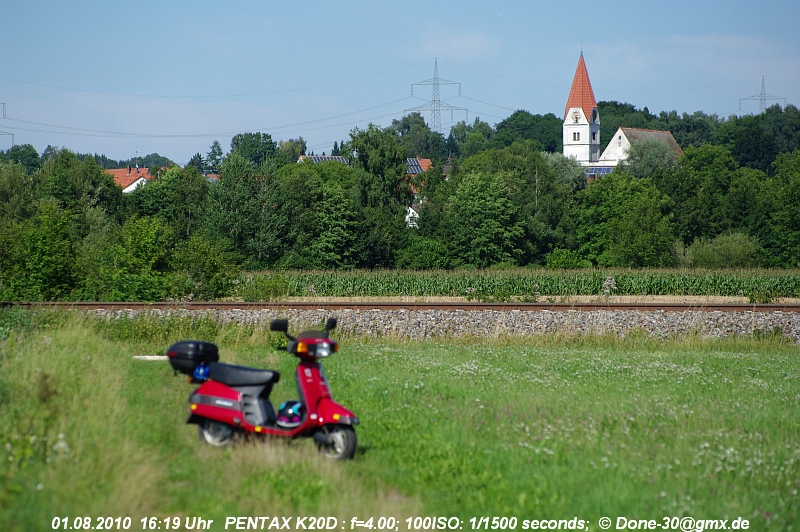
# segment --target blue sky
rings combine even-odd
[[[627,102],[652,111],[712,112],[722,116],[739,113],[740,99],[760,94],[762,77],[766,76],[766,92],[800,106],[800,2],[793,0],[755,2],[734,0],[571,2],[503,1],[424,1],[386,2],[361,0],[288,2],[249,1],[223,2],[168,0],[55,2],[31,0],[6,3],[0,14],[0,102],[5,103],[5,117],[0,118],[0,131],[14,134],[14,144],[30,143],[41,153],[48,144],[120,159],[156,152],[184,165],[194,153],[206,154],[215,139],[228,151],[231,137],[238,132],[262,131],[281,141],[302,136],[315,153],[329,152],[334,142],[348,138],[351,129],[373,123],[384,126],[431,99],[431,86],[411,86],[432,77],[437,57],[440,77],[462,85],[441,85],[441,101],[467,111],[442,112],[444,133],[455,122],[478,117],[494,125],[517,109],[562,116],[581,46],[597,99]],[[743,113],[759,112],[758,100],[741,101]],[[11,136],[0,134],[0,150],[11,147]]]

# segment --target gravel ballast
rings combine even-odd
[[[705,338],[723,338],[735,336],[780,335],[800,345],[800,312],[774,312],[673,311],[604,310],[584,311],[573,310],[557,311],[485,311],[401,310],[364,310],[348,309],[336,311],[339,332],[357,336],[414,339],[473,336],[487,336],[492,337],[555,334],[577,335],[586,334],[627,336],[633,334],[662,338],[693,335]],[[289,318],[291,329],[297,331],[305,327],[317,328],[328,317],[335,314],[327,310],[235,310],[98,310],[95,314],[109,319],[147,314],[157,316],[207,317],[225,323],[233,322],[250,325],[267,325],[274,318]]]

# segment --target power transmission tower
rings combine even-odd
[[[427,103],[414,108],[407,109],[404,111],[431,111],[431,129],[436,132],[441,134],[441,109],[451,110],[451,116],[453,111],[466,111],[468,120],[468,109],[457,107],[441,102],[440,95],[440,85],[458,85],[458,95],[461,95],[461,83],[440,78],[438,72],[438,57],[435,60],[434,74],[433,78],[412,84],[412,96],[414,96],[414,85],[428,85],[432,86],[432,99]]]
[[[14,146],[14,134],[12,133],[7,132],[3,131],[0,131],[0,135],[4,135],[11,136],[11,144],[13,148]],[[0,105],[2,105],[2,118],[6,118],[6,104],[0,101]]]
[[[739,102],[739,111],[743,110],[742,109],[741,104],[742,101],[748,101],[759,100],[759,113],[764,113],[767,107],[766,103],[768,100],[783,100],[783,107],[785,108],[788,99],[784,98],[767,94],[765,90],[765,78],[766,77],[762,76],[761,92],[759,94],[740,99]]]

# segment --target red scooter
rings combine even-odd
[[[173,344],[166,353],[174,370],[190,376],[190,382],[203,384],[189,396],[190,415],[186,423],[197,424],[201,440],[215,446],[229,445],[238,435],[256,435],[295,438],[300,437],[312,437],[318,448],[325,456],[339,460],[352,458],[356,445],[355,426],[359,421],[353,413],[333,400],[319,360],[327,357],[338,350],[338,343],[329,338],[329,333],[337,324],[336,318],[328,318],[324,331],[304,331],[295,338],[288,334],[288,319],[272,320],[270,330],[284,333],[288,340],[287,351],[299,359],[295,377],[299,396],[299,401],[287,401],[281,405],[277,414],[268,398],[273,386],[281,376],[275,371],[219,363],[218,349],[215,344],[199,341],[183,341]]]

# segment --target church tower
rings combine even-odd
[[[565,156],[575,158],[580,164],[585,165],[597,162],[599,158],[600,136],[600,125],[597,104],[591,86],[582,51],[581,53],[566,106],[563,127],[563,152]]]

